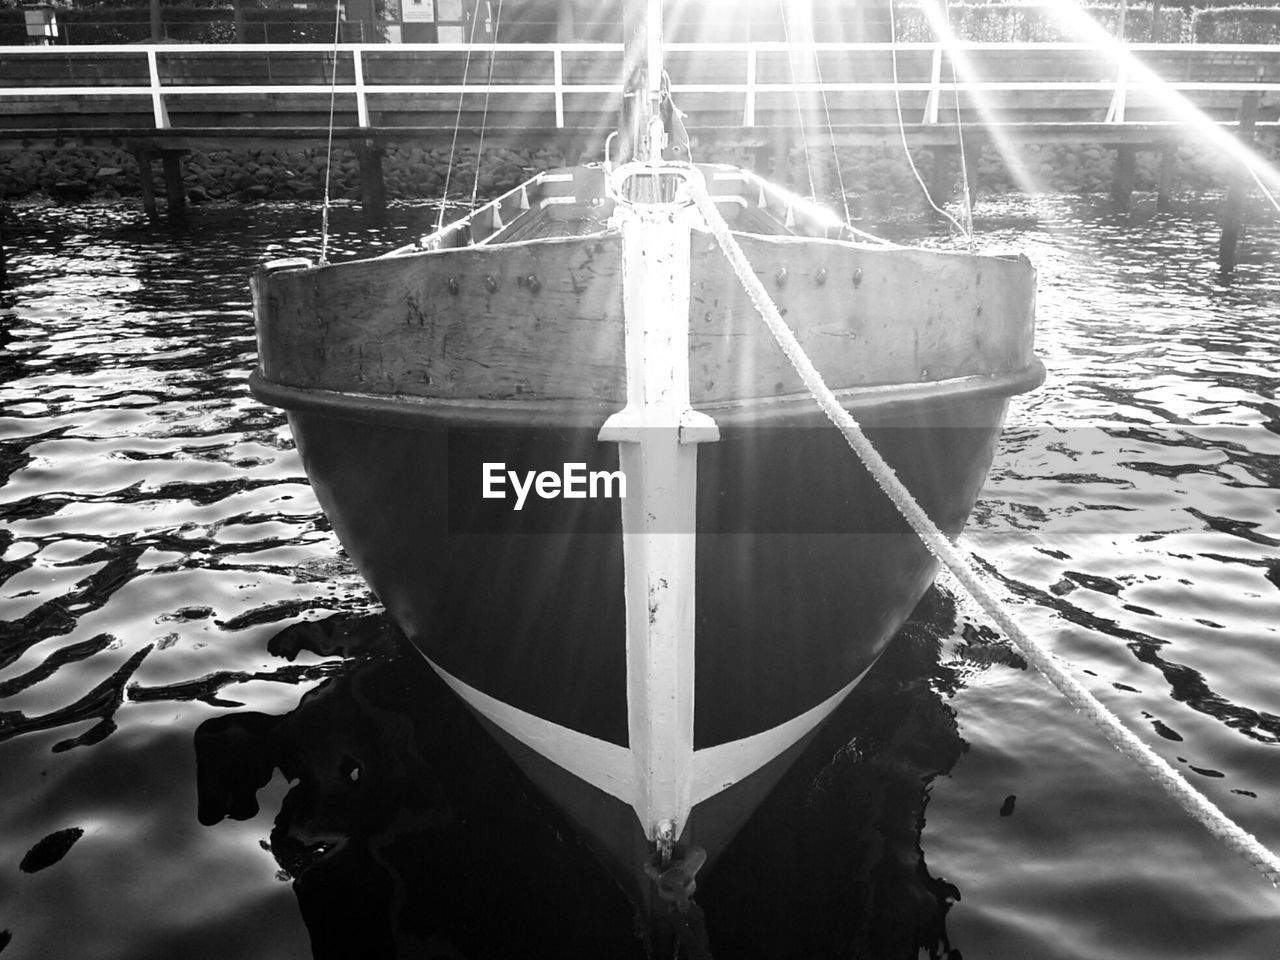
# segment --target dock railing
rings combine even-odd
[[[107,129],[131,132],[226,129],[228,135],[289,129],[299,136],[327,127],[332,94],[335,124],[348,134],[483,127],[491,132],[594,131],[614,127],[622,90],[622,44],[500,44],[181,44],[38,47],[0,47],[0,139],[17,131]],[[1217,122],[1232,122],[1245,95],[1261,95],[1268,123],[1267,104],[1280,99],[1280,45],[1132,44],[1123,48],[1133,61],[1088,44],[672,43],[665,48],[673,96],[694,131],[751,134],[821,121],[840,133],[904,124],[919,129],[969,124],[1043,128],[1106,124],[1115,127],[1186,123],[1185,104]]]

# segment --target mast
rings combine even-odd
[[[622,140],[621,160],[660,160],[664,137],[661,121],[664,67],[662,43],[663,0],[625,0],[623,24],[624,36],[624,95],[620,133]]]
[[[628,495],[621,505],[625,580],[628,738],[636,787],[631,801],[648,839],[657,844],[665,859],[687,824],[694,801],[694,709],[697,444],[720,438],[714,421],[693,409],[690,398],[688,325],[690,308],[691,231],[700,216],[689,204],[672,202],[676,177],[700,177],[695,169],[682,174],[662,165],[666,136],[662,119],[665,91],[661,37],[662,0],[625,0],[626,41],[622,161],[656,165],[618,168],[610,176],[618,201],[615,218],[622,231],[627,405],[607,418],[597,437],[619,445],[619,464],[628,480]]]

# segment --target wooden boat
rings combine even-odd
[[[817,368],[940,529],[958,536],[984,483],[1010,395],[1035,387],[1044,373],[1032,350],[1034,271],[1024,257],[967,255],[894,246],[859,234],[830,214],[742,169],[683,160],[661,78],[660,40],[645,32],[618,161],[548,171],[412,245],[373,259],[321,266],[292,260],[265,265],[252,281],[261,360],[251,384],[257,398],[285,409],[315,493],[347,551],[383,603],[446,683],[483,718],[526,771],[560,801],[642,900],[680,900],[705,849],[714,855],[807,738],[870,668],[930,584],[938,565],[823,416],[767,329],[707,222],[712,205]],[[682,863],[656,897],[648,881]]]

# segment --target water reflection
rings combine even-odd
[[[10,225],[12,290],[0,293],[0,940],[4,959],[305,956],[293,929],[301,902],[318,950],[424,955],[635,955],[631,906],[559,816],[379,620],[310,493],[281,416],[251,401],[244,379],[254,360],[246,275],[261,259],[319,251],[314,210],[202,208],[199,232],[155,234],[128,208],[23,211]],[[1136,729],[1263,842],[1280,847],[1276,768],[1280,537],[1275,504],[1280,475],[1278,226],[1253,224],[1235,283],[1216,281],[1211,202],[1173,218],[1114,218],[1082,199],[1046,198],[980,208],[986,246],[1024,249],[1040,269],[1039,342],[1050,380],[1014,406],[998,459],[963,546],[985,561],[1020,603],[1019,615]],[[922,612],[949,641],[910,670],[886,662],[826,729],[698,885],[713,955],[733,956],[942,956],[956,943],[968,953],[1083,960],[1110,950],[1145,958],[1267,955],[1280,902],[1115,763],[1110,748],[1063,716],[1061,705],[971,613],[956,616],[945,604]],[[397,210],[385,231],[366,231],[353,211],[336,214],[335,258],[421,233],[432,211]],[[917,225],[897,224],[900,238],[918,239]],[[201,730],[201,770],[190,744]]]
[[[645,956],[631,902],[596,861],[551,800],[541,796],[385,617],[338,617],[288,627],[271,639],[271,653],[290,660],[304,652],[343,659],[343,667],[311,690],[286,714],[237,711],[206,720],[195,732],[199,820],[207,826],[258,814],[258,794],[278,770],[290,785],[275,815],[269,850],[292,884],[317,957]],[[956,616],[948,598],[937,594],[863,686],[864,693],[831,720],[708,875],[700,875],[698,893],[712,953],[736,957],[798,956],[904,958],[949,956],[945,915],[960,894],[954,885],[930,875],[920,845],[929,782],[948,772],[964,750],[953,715],[935,686],[958,681],[953,669],[939,666],[940,630]],[[178,696],[173,688],[147,696]]]

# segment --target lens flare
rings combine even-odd
[[[1280,172],[1254,150],[1193,104],[1180,91],[1157,75],[1135,53],[1143,48],[1132,48],[1111,35],[1075,0],[1050,5],[1051,12],[1064,28],[1107,54],[1126,78],[1128,86],[1139,88],[1152,97],[1170,118],[1190,125],[1210,143],[1247,169],[1274,207],[1280,211],[1275,195],[1280,192]]]

